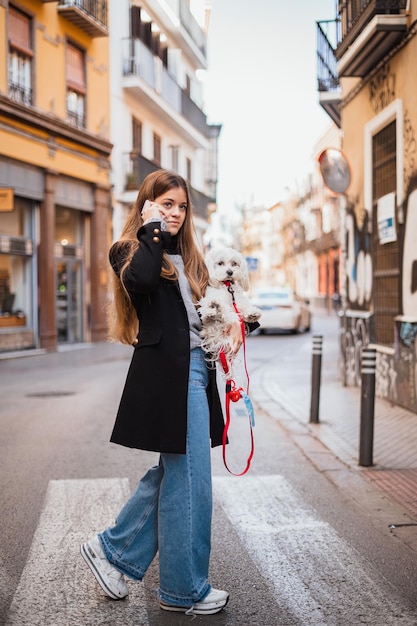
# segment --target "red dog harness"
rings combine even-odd
[[[232,284],[230,281],[224,281],[232,297],[232,301],[234,309],[239,319],[242,333],[244,352],[244,363],[247,380],[247,391],[245,392],[242,387],[237,387],[235,382],[231,377],[230,364],[223,349],[219,352],[219,357],[226,379],[226,387],[225,391],[226,395],[226,421],[223,433],[222,446],[223,459],[226,469],[232,474],[236,476],[242,476],[248,471],[254,454],[254,438],[253,434],[254,418],[253,406],[248,396],[249,390],[249,377],[247,369],[246,360],[245,326],[236,304]],[[227,437],[231,421],[230,412],[230,402],[236,403],[242,399],[249,417],[251,444],[251,450],[247,460],[245,469],[239,473],[235,473],[230,470],[227,463],[226,452]]]

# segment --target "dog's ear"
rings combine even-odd
[[[242,285],[242,289],[245,291],[249,290],[250,285],[249,278],[249,274],[248,265],[244,256],[242,254],[241,265]]]

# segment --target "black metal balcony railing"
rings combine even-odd
[[[320,104],[337,126],[340,127],[341,119],[340,105],[341,99],[341,92],[337,66],[337,62],[333,46],[331,40],[337,42],[337,31],[339,24],[335,19],[330,21],[317,22],[317,79]]]
[[[149,174],[161,168],[160,166],[154,162],[149,160],[142,155],[131,152],[123,155],[124,161],[125,183],[125,191],[137,191],[145,177]]]
[[[32,105],[32,89],[13,82],[9,81],[8,86],[8,95],[11,99],[15,101],[25,105]]]
[[[341,58],[348,48],[371,20],[377,15],[397,15],[406,10],[407,0],[347,0],[343,3],[339,3],[340,11],[337,19],[340,21],[340,28],[335,53],[338,60]]]
[[[329,40],[328,35],[324,32],[322,24],[326,24],[327,28],[333,26],[336,33],[339,22],[336,20],[323,22],[317,22],[317,70],[318,90],[319,92],[328,91],[333,91],[339,89],[340,85],[338,75],[337,66],[337,62],[334,49]]]
[[[338,12],[336,19],[317,22],[317,71],[318,91],[323,94],[321,103],[335,122],[338,114],[335,110],[332,101],[332,92],[339,91],[339,78],[345,76],[365,76],[390,52],[405,35],[407,28],[407,21],[406,12],[407,0],[347,0],[338,3]]]
[[[185,119],[204,135],[208,135],[207,119],[204,113],[194,102],[188,95],[185,91],[182,90],[181,95],[181,113]]]
[[[193,204],[194,215],[198,216],[206,220],[208,216],[208,205],[215,202],[215,198],[208,197],[208,196],[192,187],[191,187],[190,191],[192,206]]]
[[[58,4],[58,8],[63,7],[67,7],[74,6],[79,8],[80,10],[101,23],[102,24],[107,27],[107,0],[60,0]]]
[[[67,123],[77,128],[84,129],[85,127],[85,115],[80,113],[74,112],[76,111],[67,110],[66,117],[66,119]]]
[[[149,160],[142,155],[132,152],[123,154],[124,161],[125,183],[125,191],[137,191],[146,176],[151,173],[161,168],[161,166],[154,162]],[[208,218],[208,210],[209,204],[216,202],[215,198],[210,197],[191,186],[190,191],[194,214],[204,219]]]
[[[108,35],[108,0],[59,0],[57,8],[59,12],[72,22],[92,36],[94,37]]]

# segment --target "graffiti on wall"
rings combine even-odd
[[[401,293],[403,319],[395,321],[395,359],[397,374],[397,398],[389,398],[417,412],[417,347],[416,343],[417,329],[417,251],[415,243],[415,234],[417,230],[417,174],[410,176],[404,204],[404,233],[403,244],[401,252],[402,258],[401,266],[402,270]]]
[[[415,234],[417,230],[417,172],[410,176],[402,210],[403,232],[403,244],[400,248],[401,292],[402,315],[395,322],[395,344],[393,350],[377,351],[376,376],[376,395],[417,412],[417,247],[415,243]],[[347,294],[348,306],[351,311],[347,310],[341,325],[340,341],[341,365],[341,378],[346,385],[361,385],[361,348],[368,344],[372,335],[371,326],[372,266],[370,251],[370,237],[365,219],[359,228],[353,209],[348,214],[346,220],[347,245],[346,252]]]
[[[416,344],[415,340],[417,333],[417,324],[401,321],[395,321],[395,333],[396,337],[395,344],[395,356],[396,386],[395,393],[388,396],[389,399],[417,412],[417,396],[416,392],[417,386],[417,361]]]
[[[360,385],[361,379],[361,357],[362,347],[367,346],[370,340],[370,330],[369,317],[366,313],[361,317],[345,314],[341,314],[340,351],[340,375],[342,383],[349,386]]]
[[[394,358],[392,355],[384,353],[377,352],[376,367],[376,382],[375,391],[376,395],[382,398],[391,400],[394,402],[398,401],[397,394],[397,389],[396,385],[397,375]]]
[[[346,285],[349,308],[359,309],[360,308],[369,308],[372,294],[372,269],[371,244],[370,235],[368,227],[368,215],[366,211],[360,227],[356,214],[353,210],[348,210],[346,217]]]
[[[417,412],[417,247],[415,243],[417,228],[417,136],[412,115],[405,109],[403,123],[403,178],[405,193],[402,205],[397,207],[399,242],[400,293],[399,298],[401,315],[392,320],[394,327],[394,345],[377,351],[376,374],[376,395]],[[340,370],[342,382],[348,385],[361,385],[361,349],[372,340],[373,274],[369,220],[373,218],[364,210],[360,209],[359,200],[351,201],[346,210],[346,291],[347,309],[341,317],[340,348]],[[396,77],[387,63],[369,83],[369,98],[372,109],[376,115],[396,99]]]
[[[396,76],[391,71],[390,65],[388,64],[370,81],[369,88],[371,105],[373,108],[375,114],[377,114],[392,102],[394,101],[395,97]]]
[[[414,128],[410,117],[407,111],[405,111],[403,132],[404,138],[404,179],[406,187],[412,178],[412,174],[416,171],[417,143]]]

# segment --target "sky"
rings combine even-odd
[[[335,19],[335,0],[329,0],[221,0],[211,0],[211,13],[208,42],[208,69],[204,78],[205,110],[210,124],[222,124],[219,145],[218,210],[224,213],[242,204],[271,206],[288,195],[288,188],[293,191],[303,186],[314,166],[312,157],[314,145],[321,135],[331,125],[331,120],[319,105],[316,78],[316,20]]]

